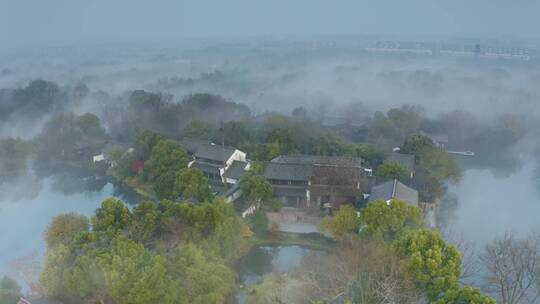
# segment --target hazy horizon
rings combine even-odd
[[[540,2],[532,0],[509,1],[504,0],[444,1],[413,0],[401,3],[392,1],[341,1],[337,3],[318,0],[302,0],[291,2],[280,0],[271,2],[238,0],[224,2],[160,0],[157,4],[139,0],[104,1],[58,0],[47,1],[27,0],[20,1],[0,0],[0,35],[4,38],[2,48],[21,48],[71,45],[154,39],[174,39],[220,37],[347,35],[437,36],[485,39],[525,40],[535,43],[540,39],[536,30],[540,25],[536,12],[540,11]]]

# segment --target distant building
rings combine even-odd
[[[437,147],[441,149],[447,149],[449,141],[449,139],[448,135],[444,134],[430,133],[426,133],[421,131],[420,134],[424,135],[430,138]]]
[[[419,205],[419,198],[418,191],[407,186],[400,182],[396,179],[394,179],[375,186],[372,189],[368,201],[382,200],[388,202],[394,199],[401,200],[407,202],[412,205],[418,207]]]
[[[93,157],[93,162],[95,163],[105,161],[105,156],[102,152],[101,154],[95,155]]]

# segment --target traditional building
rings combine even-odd
[[[247,164],[246,159],[246,153],[232,147],[217,145],[212,143],[208,143],[200,141],[183,141],[182,144],[189,154],[193,159],[187,166],[201,170],[213,185],[223,184],[226,178],[224,175],[230,168],[234,162],[240,162],[240,164],[235,165],[235,173],[242,163]]]
[[[396,179],[393,179],[373,187],[368,201],[382,200],[388,202],[394,199],[401,200],[409,203],[414,206],[419,207],[419,197],[417,191],[407,186],[400,182]]]
[[[414,155],[408,154],[404,154],[397,152],[393,152],[389,154],[388,154],[386,158],[387,160],[394,161],[398,163],[408,170],[410,173],[410,178],[414,178],[415,166],[415,159]]]
[[[336,207],[344,203],[354,203],[362,199],[362,194],[367,187],[367,178],[364,174],[361,158],[318,156],[281,156],[263,164],[263,170],[262,174],[272,185],[274,197],[278,198],[286,205],[297,207]]]

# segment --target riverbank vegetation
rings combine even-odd
[[[172,201],[144,202],[130,210],[119,200],[107,199],[90,219],[74,214],[60,216],[53,221],[46,233],[47,245],[47,256],[40,282],[47,296],[63,300],[67,303],[79,303],[83,301],[106,303],[112,300],[116,303],[222,303],[229,299],[236,288],[236,276],[230,266],[247,245],[252,232],[237,216],[232,206],[218,199],[196,206]]]
[[[438,232],[424,228],[420,210],[404,202],[394,200],[389,203],[382,201],[374,201],[361,211],[360,218],[354,209],[348,206],[342,206],[335,216],[324,221],[321,228],[330,232],[338,241],[337,245],[326,254],[317,254],[306,257],[300,268],[285,275],[272,276],[254,288],[247,303],[286,303],[294,298],[297,303],[414,303],[422,302],[447,304],[470,303],[495,304],[494,299],[481,293],[479,289],[458,283],[462,273],[462,256],[457,247],[446,242]],[[293,291],[287,287],[292,285],[296,286]]]

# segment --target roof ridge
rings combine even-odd
[[[394,198],[396,196],[397,184],[398,180],[396,179],[394,179],[393,183],[392,196],[390,197]]]

